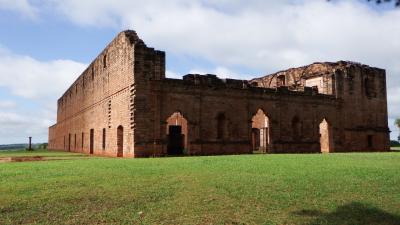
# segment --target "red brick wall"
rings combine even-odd
[[[133,156],[133,132],[131,128],[131,120],[130,116],[131,110],[131,88],[133,85],[133,51],[132,42],[139,41],[134,33],[126,32],[122,32],[117,36],[95,60],[91,64],[58,101],[58,105],[57,124],[49,129],[49,148],[67,150],[69,133],[74,139],[76,133],[78,146],[72,145],[71,151],[89,153],[90,137],[90,129],[94,129],[94,154],[115,156],[117,151],[117,126],[124,126],[124,154],[127,156]],[[106,131],[106,147],[103,151],[102,141],[103,137],[102,133],[104,128]],[[82,145],[82,133],[84,133],[83,148]],[[75,144],[75,139],[70,141]]]
[[[335,141],[336,151],[385,151],[389,150],[389,143],[386,84],[386,78],[384,70],[356,63],[342,61],[335,63],[315,63],[308,66],[286,70],[267,76],[251,80],[253,84],[262,87],[276,87],[278,76],[285,76],[289,89],[296,90],[303,88],[309,79],[313,79],[321,77],[321,84],[319,87],[319,93],[335,95],[340,105],[337,110],[339,114],[339,119],[334,123],[328,117],[327,119],[333,126],[332,132],[335,137]],[[372,136],[372,146],[368,146],[368,136]],[[366,77],[369,81],[369,88],[365,83]],[[369,94],[365,93],[367,89],[372,89]]]
[[[252,119],[258,109],[262,109],[269,118],[270,126],[270,152],[319,152],[319,123],[327,116],[334,121],[339,117],[338,103],[333,96],[307,94],[299,92],[290,92],[286,90],[275,90],[271,89],[265,90],[260,88],[236,89],[224,87],[212,88],[207,85],[197,85],[180,80],[167,80],[153,81],[148,85],[147,96],[144,100],[148,110],[138,111],[144,119],[135,123],[147,123],[145,133],[137,129],[136,133],[142,133],[140,142],[135,143],[135,153],[142,155],[158,155],[166,153],[166,126],[164,122],[172,113],[179,111],[188,121],[188,135],[189,141],[188,153],[201,155],[247,153],[251,153],[251,137]],[[223,139],[218,139],[218,116],[221,112],[225,115],[227,123],[226,128],[226,134]],[[293,139],[291,120],[296,116],[300,118],[302,139]]]
[[[389,132],[387,124],[387,105],[385,71],[359,64],[346,62],[330,63],[317,63],[304,67],[291,69],[248,81],[226,79],[222,80],[213,75],[188,75],[182,80],[165,78],[165,53],[146,46],[133,31],[125,31],[118,35],[71,86],[58,101],[57,124],[49,128],[49,148],[90,153],[90,130],[94,128],[94,154],[102,155],[117,156],[117,127],[123,126],[123,157],[159,156],[167,153],[167,134],[168,118],[176,112],[180,112],[187,122],[183,132],[185,136],[185,152],[191,155],[232,154],[249,153],[253,151],[253,139],[252,128],[257,121],[253,121],[253,116],[261,109],[268,118],[269,143],[267,151],[272,153],[297,152],[321,152],[321,139],[324,147],[329,141],[329,152],[354,151],[389,151]],[[329,135],[320,132],[320,124],[325,119],[329,124]],[[106,133],[106,144],[103,150],[103,128]],[[278,76],[284,76],[285,83],[279,85]],[[82,132],[84,139],[82,148]]]

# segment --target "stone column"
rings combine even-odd
[[[32,142],[32,137],[29,137],[29,146],[28,150],[32,150],[32,145],[31,140]]]

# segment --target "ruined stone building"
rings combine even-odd
[[[138,157],[172,155],[191,155],[236,154],[257,152],[278,153],[389,151],[389,137],[385,70],[351,62],[318,63],[248,80],[220,79],[214,75],[187,74],[181,79],[165,78],[165,53],[146,46],[134,31],[124,31],[119,34],[89,66],[58,100],[57,123],[49,128],[49,148],[53,149],[92,154],[125,157]]]

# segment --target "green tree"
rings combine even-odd
[[[395,120],[395,124],[399,129],[400,131],[400,118],[399,118]],[[398,140],[400,141],[400,134],[399,132]]]

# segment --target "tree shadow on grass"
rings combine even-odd
[[[391,214],[380,209],[372,206],[356,202],[352,203],[338,207],[334,212],[326,213],[316,210],[302,210],[294,212],[295,215],[312,217],[316,218],[307,224],[314,224],[345,225],[400,225],[400,216],[398,215]]]

